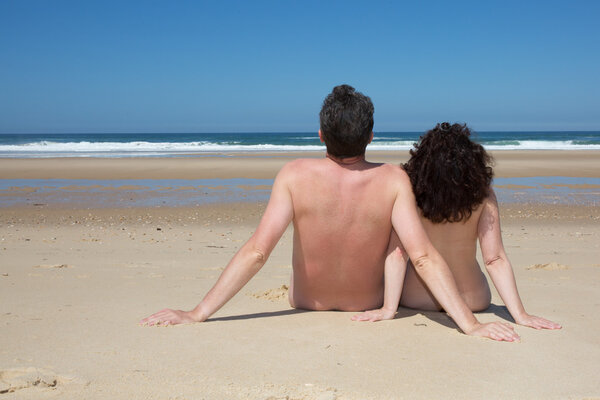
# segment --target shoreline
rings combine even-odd
[[[284,164],[296,158],[324,158],[324,152],[283,152],[281,153],[213,153],[194,157],[94,158],[0,158],[0,179],[181,179],[240,178],[273,179]],[[557,151],[553,150],[504,150],[490,152],[495,160],[495,177],[561,176],[574,177],[600,177],[600,150]],[[366,156],[368,161],[398,164],[406,162],[409,157],[408,151],[367,151]]]
[[[0,159],[0,209],[30,205],[49,208],[128,208],[184,207],[208,204],[245,202],[267,202],[272,181],[283,165],[299,156],[318,158],[325,157],[322,152],[306,153],[251,153],[179,158],[125,158],[117,159],[95,158],[11,159]],[[526,204],[537,203],[588,206],[600,205],[600,151],[573,152],[555,151],[504,151],[492,153],[495,159],[495,176],[493,184],[501,204]],[[409,152],[367,152],[367,159],[374,162],[402,163],[408,160]]]
[[[198,179],[194,180],[168,179],[97,180],[75,179],[0,179],[0,209],[27,206],[32,206],[37,209],[47,208],[78,209],[115,208],[174,208],[197,207],[210,204],[265,203],[269,200],[273,179],[236,178],[228,179]],[[496,193],[499,204],[593,206],[600,206],[600,178],[560,177],[547,177],[495,178],[492,185]]]

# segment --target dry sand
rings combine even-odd
[[[352,312],[304,312],[291,309],[284,297],[291,270],[291,228],[285,234],[262,271],[207,323],[161,328],[140,327],[137,323],[142,318],[164,307],[193,308],[214,282],[228,260],[253,231],[264,208],[264,203],[236,203],[174,208],[82,208],[17,206],[0,208],[0,399],[107,399],[430,399],[434,398],[499,399],[600,399],[600,383],[597,377],[600,360],[600,206],[501,205],[504,240],[527,311],[563,323],[561,331],[539,331],[517,326],[522,343],[500,343],[462,335],[445,314],[401,309],[396,320],[374,323],[351,322]],[[136,160],[0,160],[0,178],[77,178],[109,179],[143,177],[187,178],[218,177],[272,177],[288,155],[249,157]],[[542,152],[521,156],[506,151],[497,157],[499,174],[585,176],[600,177],[599,153],[567,152]],[[495,291],[490,309],[477,315],[483,322],[510,318]],[[230,170],[222,172],[227,160]]]

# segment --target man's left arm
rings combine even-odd
[[[285,165],[275,180],[268,205],[257,229],[250,239],[244,244],[234,256],[223,271],[215,284],[196,307],[190,311],[164,309],[140,321],[142,324],[153,325],[171,325],[205,321],[228,301],[262,268],[276,244],[293,218],[293,204],[288,182],[290,178],[289,167]]]
[[[397,181],[398,187],[397,196],[392,214],[392,224],[416,271],[423,280],[436,299],[464,333],[468,335],[488,337],[494,340],[516,341],[520,339],[509,324],[495,322],[482,324],[477,320],[460,295],[452,273],[445,261],[430,241],[419,218],[415,199],[409,178],[404,171],[400,171]]]

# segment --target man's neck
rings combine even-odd
[[[326,153],[326,157],[336,163],[342,166],[350,166],[357,165],[361,163],[365,162],[365,154],[352,157],[348,157],[342,158],[334,156],[328,153]]]

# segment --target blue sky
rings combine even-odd
[[[375,131],[422,131],[443,120],[467,122],[477,130],[600,130],[600,1],[458,1],[454,2],[302,1],[35,1],[5,0],[0,2],[0,133],[49,132],[181,132],[308,131],[318,130],[318,113],[323,99],[336,84],[349,83],[372,98],[375,105]]]

